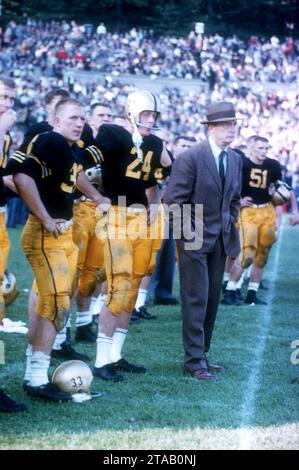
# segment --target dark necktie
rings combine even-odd
[[[219,156],[219,173],[222,184],[222,191],[224,188],[225,178],[224,161],[223,161],[226,155],[226,151],[224,150],[222,150]]]

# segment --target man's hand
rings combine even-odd
[[[63,230],[62,224],[66,223],[66,220],[64,219],[54,219],[50,217],[42,221],[42,224],[46,230],[56,238],[58,238],[60,234],[64,231]]]
[[[243,207],[249,207],[253,205],[252,198],[250,197],[243,197],[245,198],[241,198],[240,203],[242,208]]]
[[[15,124],[17,116],[15,111],[11,109],[6,111],[0,115],[0,131],[4,132],[5,133]]]
[[[110,199],[105,197],[100,194],[99,195],[99,196],[95,202],[97,207],[96,208],[96,213],[98,214],[102,213],[106,213],[110,210],[111,206],[111,201]]]
[[[295,212],[291,214],[289,221],[289,223],[291,226],[295,226],[295,225],[299,224],[299,213],[297,212]]]

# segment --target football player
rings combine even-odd
[[[19,154],[21,160],[30,150],[30,145],[33,139],[38,135],[53,130],[55,121],[55,108],[59,101],[70,97],[68,91],[58,88],[52,90],[45,95],[45,108],[47,115],[47,119],[30,126],[24,136],[23,142],[16,154]],[[88,356],[79,352],[71,345],[70,338],[70,320],[62,330],[58,332],[53,346],[52,357],[59,360],[60,359],[89,360]],[[81,149],[88,145],[92,145],[93,141],[92,130],[89,125],[85,122],[82,133],[76,143]],[[37,302],[37,288],[35,283],[29,294],[28,311],[29,320],[35,316],[35,309]],[[30,360],[30,347],[26,352],[29,362]]]
[[[30,215],[22,235],[22,248],[33,270],[38,290],[38,300],[35,318],[31,318],[29,329],[29,343],[32,349],[31,361],[27,360],[25,389],[28,395],[57,401],[70,399],[70,394],[59,391],[55,385],[49,382],[48,373],[51,352],[57,332],[65,326],[70,312],[70,301],[77,262],[78,249],[72,238],[73,193],[76,186],[83,193],[98,204],[104,202],[109,205],[110,201],[100,195],[89,182],[73,148],[73,144],[80,138],[85,120],[84,108],[78,100],[68,99],[57,102],[55,109],[54,130],[36,136],[30,144],[30,153],[25,157],[18,155],[12,156],[7,168],[14,176],[14,181],[20,195],[30,210]]]
[[[253,304],[265,304],[263,300],[258,299],[256,295],[268,257],[271,248],[276,239],[276,214],[274,206],[272,202],[271,187],[278,181],[282,179],[280,163],[275,160],[267,157],[269,143],[266,138],[257,135],[249,138],[247,152],[248,158],[243,156],[243,171],[241,207],[239,218],[239,227],[241,246],[241,253],[239,258],[233,265],[224,296],[223,303],[231,305],[237,305],[241,303],[236,297],[236,291],[238,287],[238,282],[242,275],[243,271],[254,263],[254,269],[251,271],[247,295],[244,303]]]
[[[101,126],[95,142],[102,156],[102,174],[104,190],[103,194],[111,200],[112,206],[101,221],[102,235],[104,242],[104,258],[108,284],[107,299],[100,313],[96,360],[93,374],[105,380],[119,381],[124,378],[118,371],[141,373],[146,371],[144,367],[131,364],[120,355],[126,338],[130,316],[135,304],[141,279],[147,272],[150,261],[153,241],[150,236],[150,228],[157,218],[160,197],[156,180],[171,166],[171,159],[161,139],[153,135],[152,131],[156,128],[156,122],[160,112],[160,105],[158,97],[148,91],[137,91],[128,95],[126,103],[126,128],[113,124]]]
[[[74,219],[73,234],[74,240],[79,248],[78,265],[78,288],[76,296],[77,307],[76,324],[76,332],[75,337],[76,341],[95,342],[97,336],[92,329],[92,315],[91,300],[95,290],[98,280],[105,281],[105,276],[103,270],[103,250],[102,241],[96,237],[95,228],[97,223],[96,210],[96,206],[93,201],[87,200],[84,196],[78,199],[74,207]],[[101,125],[112,122],[112,112],[110,106],[97,102],[91,105],[89,119],[88,119],[93,135],[95,139]],[[94,168],[101,163],[100,154],[95,146],[89,146],[86,152],[82,152],[84,164],[84,170],[89,170]],[[94,173],[100,172],[100,167]],[[93,170],[89,173],[93,176]],[[96,180],[92,182],[96,185]]]

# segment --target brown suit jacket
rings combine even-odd
[[[203,204],[203,244],[200,251],[206,253],[211,252],[217,239],[221,232],[226,255],[233,258],[237,257],[240,251],[240,245],[238,232],[235,226],[240,206],[240,199],[242,178],[241,174],[242,168],[241,156],[229,148],[228,153],[227,164],[224,191],[222,195],[221,181],[213,154],[207,140],[193,146],[178,157],[173,166],[164,201],[167,205],[177,204],[181,205],[186,204]]]

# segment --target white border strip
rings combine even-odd
[[[253,354],[253,358],[250,367],[251,372],[249,376],[248,381],[245,387],[245,392],[241,412],[241,417],[239,431],[239,450],[250,450],[254,444],[255,430],[250,428],[255,414],[255,403],[256,395],[261,383],[261,374],[262,362],[272,317],[272,307],[276,283],[282,238],[283,239],[284,223],[283,221],[275,248],[276,249],[273,264],[273,269],[271,269],[271,282],[269,288],[267,299],[267,304],[259,314],[259,322],[260,328],[257,335],[257,339]]]

